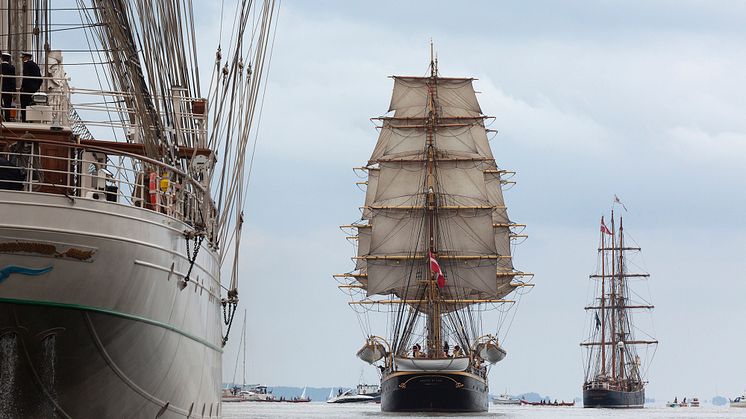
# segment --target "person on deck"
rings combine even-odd
[[[4,121],[9,121],[10,119],[13,95],[15,93],[16,85],[16,80],[15,67],[10,63],[11,55],[7,53],[0,54],[2,62],[0,72],[2,75],[2,82],[0,88],[2,91],[1,98],[1,102],[3,110],[2,114]]]
[[[459,345],[454,346],[453,357],[462,357],[463,355],[463,353]]]
[[[0,142],[0,189],[11,190],[22,190],[23,188],[24,172],[13,163],[9,159],[4,153],[6,152],[6,144],[1,142]]]
[[[444,356],[448,357],[449,356],[449,352],[450,348],[448,343],[449,342],[445,341],[443,346]]]
[[[41,74],[39,66],[33,61],[33,55],[28,52],[22,52],[21,55],[23,62],[23,79],[21,85],[21,95],[20,99],[22,111],[22,121],[26,121],[26,115],[25,108],[33,102],[32,95],[38,91],[42,84]]]

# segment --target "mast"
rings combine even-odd
[[[245,308],[244,313],[244,317],[241,342],[243,343],[243,374],[242,389],[245,387],[246,383],[246,348],[247,344],[245,335],[246,331],[246,315],[247,311]]]
[[[437,63],[433,55],[433,46],[431,41],[430,83],[427,84],[428,90],[428,113],[426,122],[427,154],[427,160],[426,193],[427,197],[425,210],[428,227],[428,249],[433,254],[437,254],[436,212],[437,199],[435,192],[436,183],[434,139],[437,122]],[[441,352],[441,324],[439,292],[436,282],[436,277],[432,270],[428,269],[430,279],[427,284],[427,297],[428,333],[427,342],[429,355],[434,357]],[[430,262],[428,258],[428,267]]]
[[[616,282],[615,279],[616,271],[615,273],[616,263],[615,265],[616,257],[616,248],[615,227],[613,209],[611,215],[612,247],[612,253],[611,264],[612,270],[611,279],[611,297],[610,295],[611,303],[611,338],[612,360],[612,379],[616,380],[617,376],[616,365],[616,361],[617,333],[616,329],[617,317]]]
[[[622,217],[620,217],[619,240],[619,279],[618,277],[619,287],[621,293],[620,300],[620,335],[621,341],[625,341],[627,337],[626,329],[624,329],[626,316],[626,301],[624,290],[625,285],[622,281],[624,276],[624,265],[623,261],[624,253],[623,232]],[[621,346],[619,349],[619,378],[621,382],[625,377],[624,364],[624,356],[625,346]]]
[[[601,333],[602,331],[601,340],[602,343],[601,348],[601,355],[602,359],[601,366],[601,374],[605,376],[606,372],[606,350],[605,352],[606,344],[606,319],[605,306],[606,302],[605,295],[605,264],[606,260],[605,239],[605,232],[601,230],[601,267],[602,271],[601,284]],[[603,215],[601,221],[603,226]]]

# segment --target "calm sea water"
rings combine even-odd
[[[434,415],[412,414],[407,415],[382,413],[378,404],[330,404],[313,402],[309,403],[260,403],[245,402],[241,403],[223,403],[223,418],[228,419],[261,418],[409,418],[453,417],[522,419],[575,418],[689,418],[693,419],[722,418],[746,418],[746,409],[722,407],[678,408],[654,407],[637,410],[582,409],[581,407],[541,407],[519,406],[498,406],[490,405],[490,411],[485,414],[463,415]]]

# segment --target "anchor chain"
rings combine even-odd
[[[224,347],[227,343],[238,304],[238,291],[235,289],[228,291],[228,298],[224,298],[221,303],[223,310],[223,321],[227,327],[225,336],[223,337],[222,346]],[[230,309],[230,314],[227,313]]]
[[[189,232],[185,233],[186,243],[186,255],[189,262],[189,268],[184,278],[184,286],[190,281],[190,276],[194,266],[199,251],[202,243],[205,237],[204,233],[194,233]],[[193,252],[190,252],[190,239],[194,239],[195,245]]]

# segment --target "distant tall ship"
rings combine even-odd
[[[632,273],[627,270],[628,252],[640,252],[641,248],[629,246],[625,243],[622,217],[619,218],[619,227],[616,231],[613,210],[609,229],[602,218],[600,226],[599,271],[589,277],[596,282],[596,296],[591,305],[585,308],[591,315],[590,337],[580,345],[587,349],[585,376],[583,387],[583,402],[585,408],[643,408],[645,396],[644,391],[646,383],[641,360],[637,348],[642,345],[657,345],[657,340],[636,338],[637,329],[633,324],[632,309],[654,309],[650,303],[637,301],[639,294],[631,291],[629,284],[630,280],[649,277],[648,273]]]
[[[340,288],[349,292],[353,299],[350,304],[359,312],[367,341],[357,355],[366,362],[377,363],[381,373],[381,410],[387,412],[482,412],[488,410],[489,396],[487,374],[489,366],[503,359],[506,353],[493,326],[506,318],[514,301],[504,298],[527,284],[519,279],[531,275],[514,269],[511,253],[512,241],[526,236],[513,231],[526,227],[509,221],[503,197],[503,186],[515,183],[507,179],[514,173],[498,168],[488,143],[488,131],[470,78],[446,78],[438,75],[437,60],[430,59],[429,75],[422,77],[394,76],[394,88],[389,111],[394,115],[380,118],[380,136],[368,164],[361,169],[367,176],[367,191],[361,220],[347,227],[354,230],[352,238],[357,241],[356,270],[335,276],[342,281]],[[372,333],[375,326],[367,316],[368,312],[386,312],[390,314],[386,338]],[[486,310],[497,309],[494,322],[483,315]]]

